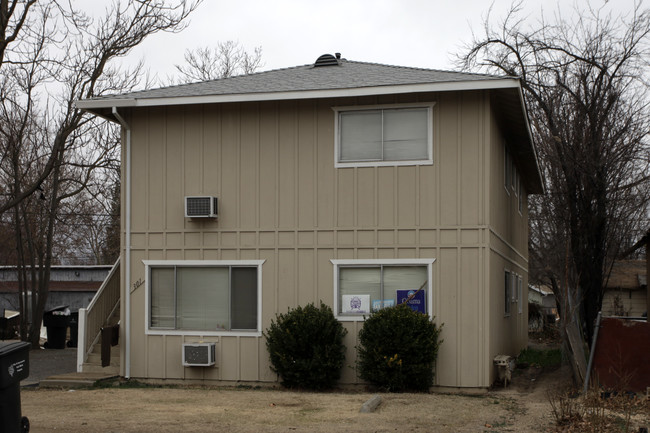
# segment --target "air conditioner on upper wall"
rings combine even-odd
[[[183,366],[201,366],[206,367],[215,365],[216,343],[183,343],[182,348]]]
[[[191,218],[217,218],[218,214],[217,197],[205,196],[185,196],[185,216]]]

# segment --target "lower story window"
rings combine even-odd
[[[504,293],[505,297],[504,310],[504,316],[510,316],[511,312],[511,304],[513,301],[513,289],[512,289],[514,281],[514,275],[510,271],[506,270],[505,273],[505,280]]]
[[[523,281],[521,276],[517,276],[517,292],[518,308],[518,312],[520,315],[523,311],[522,284]]]
[[[147,261],[148,287],[148,330],[217,332],[230,331],[259,331],[260,287],[262,261],[211,262],[189,262]]]
[[[335,295],[335,312],[340,319],[358,320],[360,316],[367,315],[372,311],[406,302],[410,295],[409,305],[414,309],[426,314],[430,314],[431,295],[430,284],[433,259],[394,259],[392,260],[332,260],[334,267]]]

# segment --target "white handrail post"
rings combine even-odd
[[[77,350],[77,372],[79,373],[83,372],[83,364],[86,359],[86,314],[87,310],[84,308],[79,308],[78,327]]]

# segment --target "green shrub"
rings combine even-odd
[[[442,342],[439,338],[441,327],[437,326],[427,315],[414,311],[405,303],[396,306],[385,308],[371,314],[365,321],[359,335],[358,357],[357,366],[361,378],[381,388],[392,392],[413,391],[426,391],[433,385],[435,364],[439,347]]]
[[[334,316],[331,308],[321,302],[319,309],[312,304],[290,310],[285,314],[279,314],[264,333],[273,371],[280,375],[283,385],[289,388],[297,387],[315,390],[331,389],[339,379],[345,356],[345,347],[342,342],[347,331]]]

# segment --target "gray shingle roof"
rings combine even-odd
[[[501,123],[505,125],[504,132],[510,143],[518,143],[513,154],[523,165],[525,170],[537,175],[525,177],[527,191],[532,192],[542,192],[543,188],[530,132],[519,81],[517,77],[455,72],[352,61],[341,59],[337,62],[333,56],[329,56],[335,65],[316,67],[312,64],[208,81],[77,101],[79,108],[114,121],[119,120],[115,111],[119,108],[122,112],[147,106],[170,106],[190,104],[208,104],[234,102],[328,98],[370,95],[494,89],[490,94]]]
[[[507,77],[406,67],[351,61],[340,59],[340,66],[315,67],[311,65],[306,65],[226,78],[215,80],[161,88],[99,98],[95,99],[143,99],[245,94],[348,89],[355,89],[367,87],[393,86],[436,83],[499,80]]]

